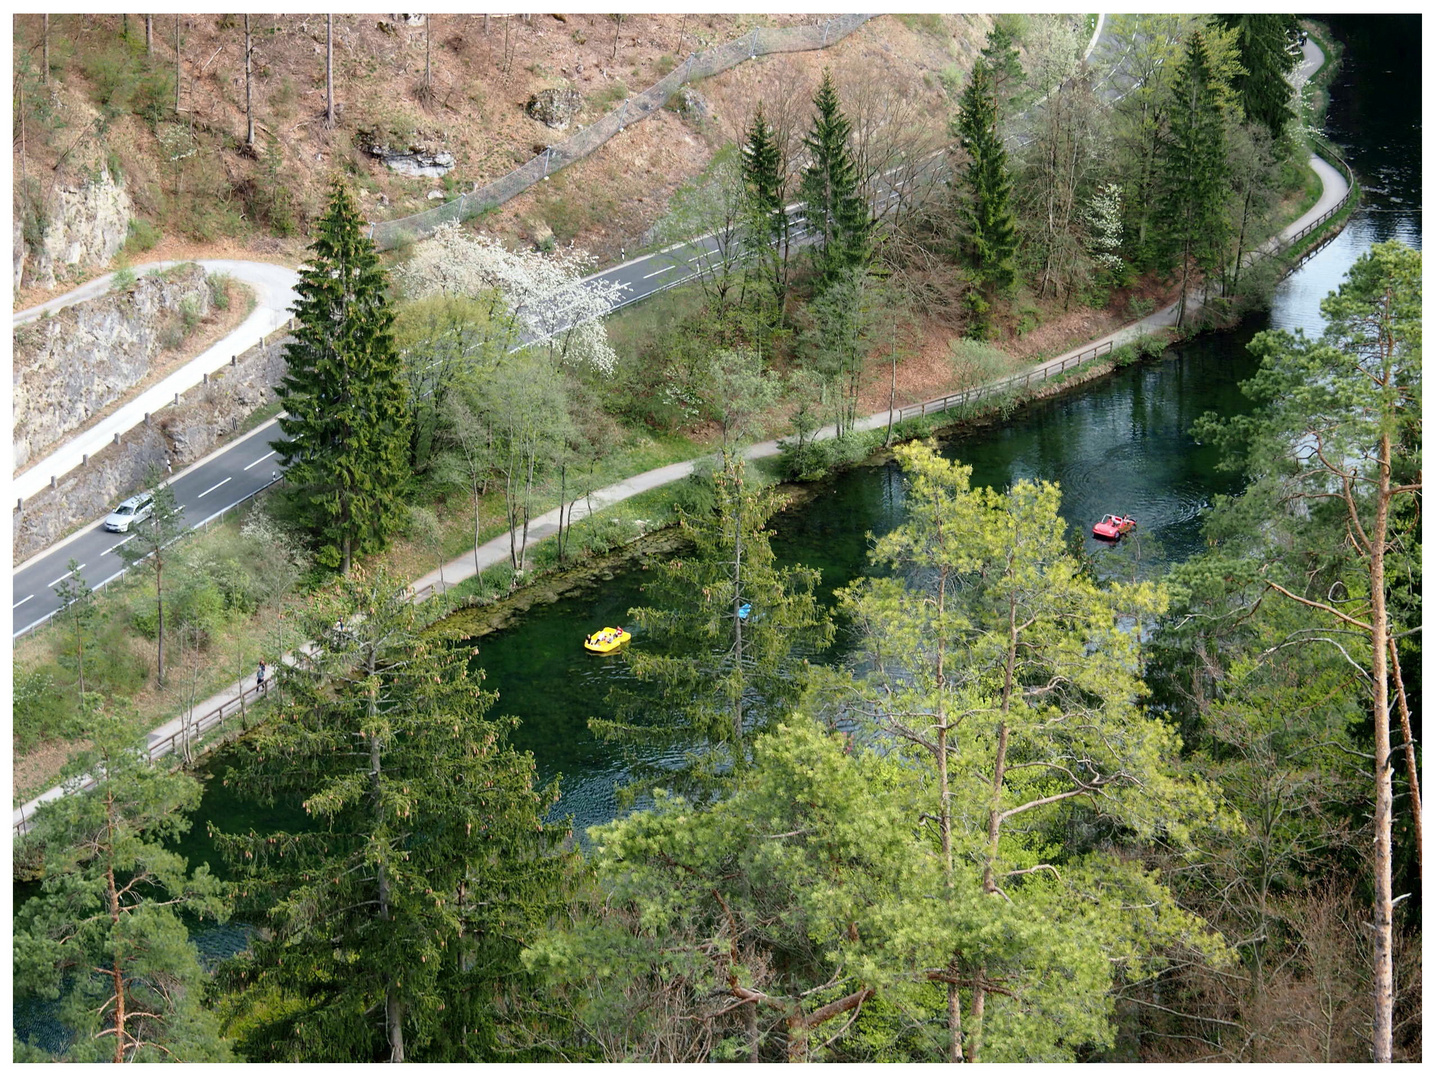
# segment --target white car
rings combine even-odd
[[[104,526],[108,531],[128,532],[131,526],[150,517],[154,510],[154,496],[150,493],[142,493],[126,500],[104,519]]]

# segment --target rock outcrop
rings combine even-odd
[[[57,271],[62,273],[71,268],[109,263],[125,244],[133,205],[122,183],[113,180],[103,167],[96,178],[77,186],[58,187],[46,201],[45,222],[39,249],[28,254],[33,258],[32,279],[46,288],[56,285]]]
[[[531,97],[526,104],[525,109],[527,115],[551,128],[562,130],[568,127],[578,114],[583,106],[583,97],[577,89],[567,87],[540,91]]]
[[[174,340],[179,325],[188,317],[192,323],[210,311],[210,291],[204,269],[194,263],[163,275],[145,275],[129,287],[69,307],[17,329],[14,335],[13,380],[13,438],[16,469],[21,469],[39,452],[67,434],[83,427],[95,414],[122,397],[148,375],[152,361]]]

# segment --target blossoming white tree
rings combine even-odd
[[[616,306],[628,285],[587,278],[595,269],[595,257],[571,247],[550,253],[508,250],[496,237],[464,232],[456,222],[438,227],[431,237],[416,245],[414,257],[395,274],[407,294],[416,298],[442,294],[477,297],[498,289],[521,326],[520,345],[546,344],[552,358],[564,363],[593,366],[607,373],[614,369],[615,355],[601,320]]]

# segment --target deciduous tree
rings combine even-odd
[[[79,572],[81,565],[73,558],[67,562],[67,575],[55,589],[55,594],[61,605],[61,619],[72,638],[77,679],[76,683],[77,701],[82,711],[85,707],[86,686],[85,681],[85,649],[91,638],[95,612],[93,592]]]

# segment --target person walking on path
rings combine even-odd
[[[264,692],[266,681],[266,665],[263,659],[260,659],[256,675],[256,686],[257,692]]]

